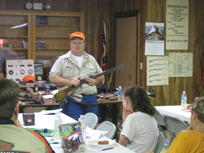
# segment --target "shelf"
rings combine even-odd
[[[80,27],[80,25],[55,25],[41,24],[37,24],[36,27]]]
[[[29,50],[26,48],[9,48],[12,50]]]
[[[46,49],[35,49],[38,50],[71,50],[68,48],[60,48],[52,49],[48,48]]]
[[[68,36],[36,36],[36,38],[44,38],[57,39],[70,39],[70,37]]]
[[[62,12],[62,11],[57,12],[57,11],[17,11],[15,10],[0,10],[0,39],[6,39],[8,41],[9,44],[12,44],[12,46],[13,48],[9,48],[15,52],[19,56],[25,57],[29,59],[33,59],[34,60],[34,63],[36,61],[36,57],[46,57],[49,56],[49,57],[52,57],[53,59],[57,59],[58,56],[67,53],[68,50],[70,50],[70,43],[69,44],[70,34],[75,31],[81,31],[81,32],[84,32],[84,13],[83,12]],[[36,49],[36,41],[45,41],[46,42],[46,49]],[[43,22],[38,22],[38,16],[46,16],[46,22],[44,22],[44,20],[42,20]],[[23,48],[23,40],[26,40],[27,41],[28,48]],[[20,28],[16,28],[13,26],[22,25],[23,26],[24,23],[27,23],[27,25],[23,27]],[[11,29],[11,27],[14,27],[14,29]],[[41,23],[46,23],[46,24],[41,24]],[[40,23],[40,24],[36,24],[36,23]],[[46,61],[42,61],[46,63]]]
[[[28,38],[28,36],[0,36],[0,38]]]
[[[16,24],[0,24],[0,26],[16,26]]]

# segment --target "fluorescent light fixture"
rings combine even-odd
[[[23,24],[11,27],[11,29],[19,28],[22,27],[27,26],[27,23],[25,23]]]

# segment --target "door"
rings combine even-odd
[[[133,85],[136,85],[137,81],[137,33],[137,16],[132,16],[134,17],[129,17],[117,18],[116,21],[116,66],[118,66],[122,64],[124,65],[124,68],[120,70],[115,72],[115,87],[122,86],[123,90],[126,87]]]

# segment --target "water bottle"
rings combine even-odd
[[[84,143],[86,143],[86,128],[85,119],[84,115],[80,115],[79,121],[81,122],[82,136],[82,140],[83,138]]]
[[[123,87],[119,86],[118,93],[118,101],[122,101],[123,100],[122,98],[123,90],[122,92],[122,88]]]
[[[181,105],[182,107],[186,107],[187,105],[187,95],[185,91],[183,91],[181,98]]]
[[[59,140],[60,140],[59,128],[57,127],[63,123],[63,121],[59,113],[56,115],[55,121],[54,119],[55,132],[54,137]]]
[[[50,95],[50,86],[48,85],[46,86],[45,87],[45,95]]]

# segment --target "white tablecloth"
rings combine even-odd
[[[185,111],[182,110],[182,108],[184,108],[179,105],[174,105],[172,106],[155,106],[156,109],[161,113],[165,115],[168,115],[177,117],[189,123],[190,123],[191,112]]]
[[[24,126],[23,123],[23,118],[21,112],[18,117],[19,120],[24,127],[27,128],[43,129],[45,128],[50,129],[54,129],[54,120],[56,117],[56,115],[44,115],[37,113],[35,113],[35,125],[31,126]],[[97,147],[89,145],[86,145],[86,151],[83,153],[98,153],[96,152],[118,153],[123,152],[128,153],[132,153],[134,152],[121,145],[117,143],[116,142],[115,144],[105,148],[112,148],[113,146],[113,149],[105,150],[107,151],[102,151],[103,148],[101,147]],[[72,123],[77,121],[73,119],[62,113],[60,113],[61,117],[63,120],[63,124],[68,123]],[[63,151],[61,147],[56,147],[54,146],[56,145],[51,145],[51,146],[56,153],[63,153]],[[99,139],[102,140],[110,140],[110,139],[104,136],[103,136]],[[92,129],[87,129],[90,130]],[[59,146],[59,144],[57,145]]]

